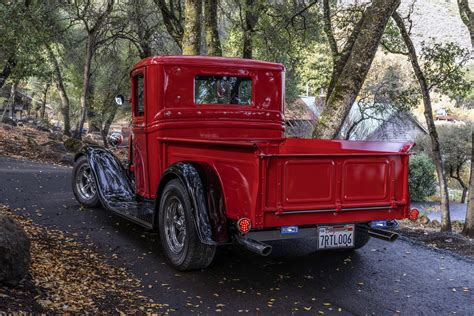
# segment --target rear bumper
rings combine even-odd
[[[388,206],[383,207],[363,208],[352,208],[342,209],[338,211],[332,209],[304,210],[295,210],[279,213],[275,211],[267,211],[263,212],[263,216],[264,228],[272,228],[286,226],[306,226],[328,224],[357,223],[365,223],[373,221],[396,220],[404,219],[408,217],[409,205],[392,208]]]
[[[246,238],[258,241],[272,241],[279,240],[292,239],[318,237],[318,226],[327,226],[327,222],[326,224],[303,227],[298,227],[298,233],[281,233],[281,227],[272,229],[262,230],[253,230],[243,236]],[[359,229],[370,229],[369,223],[359,223],[350,222],[346,223],[339,223],[336,225],[354,224]]]

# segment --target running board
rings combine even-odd
[[[122,217],[123,217],[149,229],[153,228],[154,205],[153,201],[138,201],[133,184],[119,159],[109,151],[102,147],[88,146],[83,149],[93,173],[101,202],[104,207]]]

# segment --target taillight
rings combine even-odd
[[[246,218],[242,218],[237,221],[237,229],[238,229],[240,233],[245,234],[249,232],[251,228],[251,223],[250,219]]]
[[[419,210],[415,208],[414,208],[410,210],[408,218],[412,221],[416,221],[418,218],[419,214]]]

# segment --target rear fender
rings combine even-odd
[[[156,207],[159,208],[159,200],[164,189],[168,181],[172,179],[179,179],[185,187],[192,205],[192,210],[195,224],[199,239],[202,243],[212,245],[220,243],[224,243],[229,240],[227,230],[225,212],[224,200],[220,182],[213,168],[207,165],[196,164],[185,162],[179,162],[169,167],[162,175],[158,189]],[[157,222],[157,216],[155,216],[155,222]],[[154,223],[155,228],[158,223]]]

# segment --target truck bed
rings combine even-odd
[[[332,140],[300,139],[264,140],[252,141],[161,138],[159,141],[165,144],[167,161],[164,161],[163,167],[192,156],[193,160],[212,165],[217,172],[224,192],[226,213],[230,220],[248,216],[257,229],[294,225],[305,225],[339,223],[394,219],[406,217],[409,210],[408,177],[408,151],[413,143],[387,142],[363,142]]]

